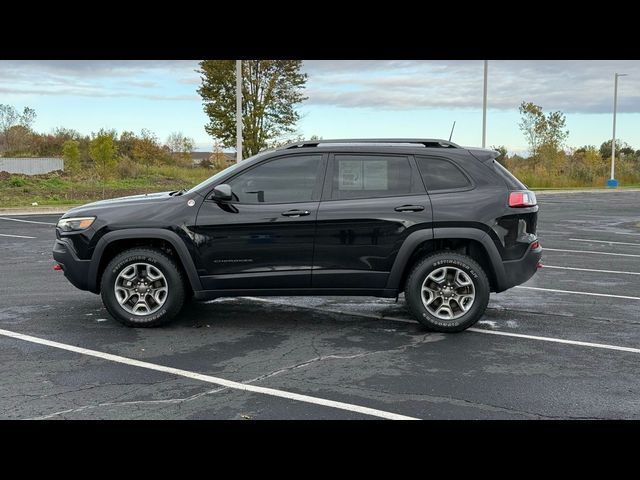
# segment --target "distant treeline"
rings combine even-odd
[[[519,127],[528,141],[530,156],[513,155],[509,156],[504,146],[491,147],[500,152],[498,160],[524,183],[533,188],[558,187],[604,186],[610,175],[612,140],[602,143],[599,148],[594,145],[587,145],[577,148],[566,147],[566,142],[569,132],[566,126],[566,116],[558,111],[545,114],[541,107],[529,102],[523,102],[519,109],[522,117]],[[616,140],[615,176],[620,182],[620,186],[640,184],[640,152],[622,140]]]

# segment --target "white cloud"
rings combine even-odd
[[[304,68],[309,74],[307,105],[328,105],[350,108],[354,107],[399,110],[430,108],[457,108],[476,109],[482,106],[483,62],[479,60],[463,61],[307,61]],[[612,107],[613,72],[623,72],[631,75],[620,80],[619,107],[620,112],[640,112],[640,61],[574,61],[489,61],[489,107],[493,109],[516,109],[522,101],[533,101],[547,110],[561,110],[567,113],[609,113]]]

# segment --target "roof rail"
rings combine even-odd
[[[311,147],[315,147],[326,144],[414,144],[421,145],[428,148],[461,148],[460,146],[450,141],[439,139],[422,139],[384,138],[369,138],[365,139],[344,139],[322,140],[312,140],[295,142],[284,146],[283,149],[289,149]]]

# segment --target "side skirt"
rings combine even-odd
[[[209,300],[222,297],[255,296],[356,296],[370,296],[386,298],[396,298],[398,294],[397,289],[353,289],[345,288],[339,289],[317,288],[311,289],[242,289],[205,290],[193,292],[195,300]]]

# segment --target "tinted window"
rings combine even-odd
[[[337,199],[364,198],[404,195],[411,193],[411,168],[407,157],[350,155],[336,155],[334,163],[333,184],[333,191],[332,198]]]
[[[445,160],[432,158],[416,157],[417,164],[426,187],[428,191],[455,189],[469,187],[470,183],[466,176],[451,162]]]
[[[523,184],[512,174],[502,165],[495,160],[493,160],[493,165],[495,170],[507,184],[511,188],[521,190],[528,188]]]
[[[282,158],[262,164],[236,177],[229,182],[234,195],[234,201],[241,203],[287,203],[311,201],[314,188],[318,175],[318,170],[320,165],[321,155],[308,155]]]

